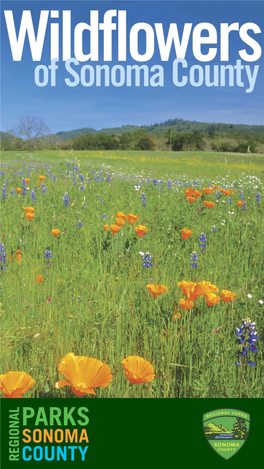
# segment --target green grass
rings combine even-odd
[[[74,161],[76,157],[82,164],[101,166],[102,164],[107,165],[111,165],[112,169],[128,171],[133,167],[134,171],[148,171],[150,164],[153,176],[156,172],[157,177],[170,177],[175,174],[181,175],[185,174],[193,178],[214,177],[214,175],[223,176],[231,172],[232,177],[239,177],[244,174],[255,175],[262,175],[262,180],[264,177],[264,155],[235,154],[204,152],[185,152],[151,151],[147,152],[139,151],[64,151],[50,151],[25,152],[14,152],[10,151],[2,152],[2,162],[7,164],[10,162],[21,163],[44,163],[48,164],[57,163],[65,164],[65,161]]]
[[[62,358],[69,353],[97,358],[110,366],[114,378],[107,388],[96,388],[96,397],[215,398],[263,397],[263,306],[258,300],[264,300],[263,281],[263,156],[252,155],[248,156],[187,153],[149,152],[91,152],[75,153],[37,152],[32,154],[5,152],[2,156],[2,169],[8,179],[6,200],[2,200],[1,237],[7,256],[7,270],[2,272],[1,339],[1,374],[11,370],[27,372],[36,380],[34,387],[26,393],[25,397],[42,397],[47,383],[50,389],[45,395],[57,397],[74,396],[70,388],[54,389],[55,382],[64,377],[57,370]],[[183,280],[196,282],[209,281],[221,290],[226,289],[237,293],[234,302],[208,307],[204,297],[198,298],[190,311],[181,311],[178,300],[185,298],[177,283]],[[255,322],[258,333],[256,366],[235,366],[239,346],[235,333],[242,319],[249,318]],[[120,362],[129,355],[139,355],[152,363],[156,376],[150,384],[130,385]],[[196,188],[200,190],[212,183],[235,190],[230,205],[223,193],[213,209],[204,208],[203,200],[216,200],[215,195],[205,195],[190,205],[183,191],[198,177]],[[10,195],[10,189],[20,187],[30,165],[30,189],[36,187],[35,218],[29,223],[22,207],[34,205],[28,189],[26,196]],[[137,214],[140,218],[135,225],[126,224],[117,235],[104,231],[103,225],[114,223],[116,211]],[[81,174],[90,180],[81,192],[79,174],[74,170],[77,184],[67,177],[66,160],[78,166]],[[147,283],[163,284],[169,289],[158,298],[151,297],[146,287]],[[56,175],[56,182],[46,175],[44,182],[47,188],[46,195],[37,184],[39,174],[46,174]],[[140,252],[151,253],[153,268],[144,268]],[[136,236],[135,227],[140,223],[147,226],[148,232],[142,239]],[[202,255],[198,237],[202,231],[207,235],[206,252]],[[182,241],[180,230],[185,227],[195,232],[189,239]],[[190,267],[190,255],[195,250],[198,254],[198,269]],[[242,190],[247,204],[246,212],[236,205]],[[71,208],[64,207],[63,197],[65,192],[69,193]],[[51,265],[43,258],[46,249],[52,251]],[[181,184],[167,188],[167,181],[177,179]],[[18,264],[16,258],[17,248],[22,251],[22,263]],[[95,182],[91,169],[97,178],[102,167],[103,180]],[[141,192],[146,193],[147,207],[142,207]],[[50,231],[54,228],[60,229],[60,235],[55,239]],[[163,179],[164,183],[156,186],[152,183],[153,178]],[[36,285],[36,277],[41,274],[45,281]],[[261,191],[261,201],[257,206],[255,196]],[[182,316],[174,320],[175,308]],[[106,173],[111,174],[111,182],[106,181]],[[78,220],[82,221],[83,227],[76,227]],[[134,188],[142,181],[140,191]],[[211,233],[213,224],[218,232]],[[24,168],[24,173],[16,174]]]

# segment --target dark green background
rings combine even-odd
[[[68,468],[77,467],[95,467],[99,468],[112,466],[129,468],[158,467],[184,464],[188,467],[195,466],[206,461],[207,468],[211,463],[216,468],[235,464],[240,467],[252,464],[252,459],[261,461],[263,456],[263,436],[264,412],[263,399],[172,399],[76,399],[10,399],[2,398],[1,403],[1,469],[15,468],[41,468],[45,465]],[[86,462],[54,462],[40,461],[24,462],[21,457],[19,462],[8,462],[8,411],[18,406],[44,407],[87,406],[89,410],[89,423],[87,429],[89,440],[89,448],[86,454]],[[244,411],[250,414],[251,418],[250,433],[242,449],[232,458],[225,460],[215,453],[206,440],[204,435],[202,418],[204,413],[221,408],[230,408]]]

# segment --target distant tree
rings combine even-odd
[[[18,138],[22,139],[24,148],[22,149],[30,150],[34,150],[39,147],[44,147],[48,143],[52,143],[50,142],[57,138],[54,135],[51,139],[46,137],[51,131],[42,118],[35,117],[28,115],[21,118],[16,126],[10,131],[14,136],[15,138],[13,142],[15,145]]]
[[[249,141],[241,142],[240,142],[235,151],[241,153],[256,153],[256,144],[254,140],[247,140]]]
[[[146,136],[144,137],[142,137],[135,146],[135,150],[140,150],[145,151],[143,150],[149,151],[154,149],[155,147],[155,145],[152,139]]]
[[[115,150],[119,148],[119,143],[117,140],[115,135],[107,135],[103,132],[98,134],[94,137],[95,139],[96,145],[96,149],[109,150]]]
[[[70,138],[70,140],[65,140],[60,142],[59,144],[59,148],[62,150],[69,150],[73,149],[73,142]]]
[[[120,135],[119,139],[120,149],[123,150],[129,150],[133,149],[133,137],[134,139],[133,133],[126,132],[121,135]]]
[[[174,151],[182,151],[183,147],[184,139],[183,135],[182,135],[178,133],[173,136],[172,149]]]

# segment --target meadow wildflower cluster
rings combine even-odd
[[[6,397],[37,397],[47,394],[56,397],[74,396],[121,397],[263,397],[263,356],[262,345],[264,337],[263,313],[264,295],[263,257],[263,182],[255,176],[197,178],[171,173],[165,178],[146,169],[140,171],[115,169],[103,164],[99,167],[81,164],[76,161],[50,165],[34,164],[2,165],[1,180],[2,205],[0,260],[2,284],[1,335],[1,366],[0,389]]]

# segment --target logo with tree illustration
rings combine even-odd
[[[243,446],[248,436],[250,427],[250,415],[246,412],[234,409],[217,409],[219,410],[210,411],[203,415],[203,428],[206,439],[215,452],[225,459],[228,459],[237,453]]]

